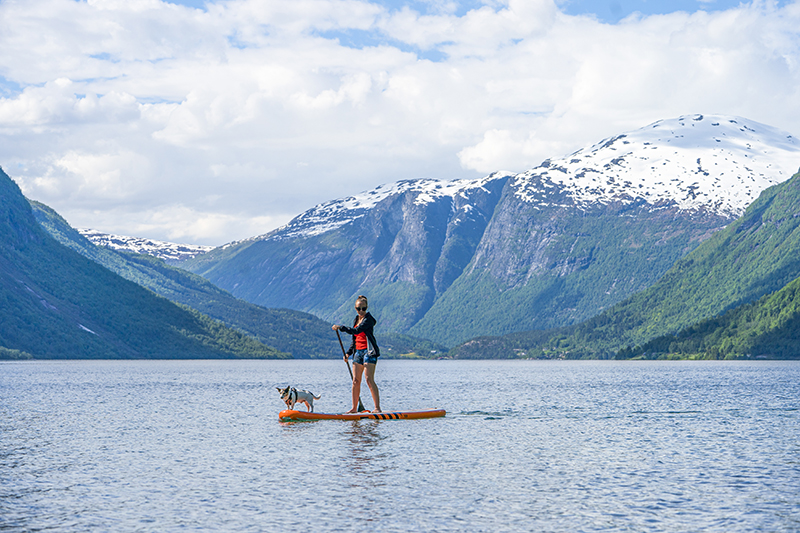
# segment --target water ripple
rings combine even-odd
[[[0,363],[0,531],[179,531],[371,530],[380,531],[800,531],[800,415],[800,363],[523,362],[382,361],[377,375],[385,408],[418,409],[436,407],[449,409],[446,418],[408,421],[332,421],[284,425],[276,419],[282,405],[273,387],[287,383],[324,394],[316,409],[338,413],[348,406],[348,379],[338,361]]]

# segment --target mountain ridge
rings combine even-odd
[[[447,197],[454,198],[458,196],[467,199],[470,190],[477,189],[489,192],[486,188],[492,181],[512,176],[507,172],[499,171],[478,179],[461,179],[444,181],[428,178],[410,179],[382,185],[359,194],[322,203],[297,216],[285,225],[269,233],[253,239],[267,240],[273,238],[282,239],[296,237],[307,237],[325,233],[363,217],[380,202],[392,196],[407,193],[416,193],[413,201],[415,205],[425,205]],[[464,204],[463,208],[467,210],[471,209],[470,204]]]
[[[175,243],[144,238],[105,233],[97,230],[85,228],[77,228],[78,232],[96,246],[124,252],[149,255],[173,263],[192,258],[212,250],[214,246],[209,246]]]

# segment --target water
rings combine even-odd
[[[447,418],[413,421],[384,421],[279,423],[276,415],[283,406],[274,387],[290,384],[322,395],[316,410],[331,413],[348,409],[348,376],[343,361],[44,362],[0,364],[0,530],[7,531],[589,531],[800,531],[800,362],[678,362],[380,361],[377,374],[384,409],[447,408]]]

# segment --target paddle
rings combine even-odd
[[[338,329],[336,331],[340,346],[342,350],[345,361],[346,362],[351,379],[351,384],[354,379],[353,373],[348,360]],[[359,396],[358,407],[359,412],[366,410],[363,405]]]

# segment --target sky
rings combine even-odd
[[[54,207],[74,227],[175,242],[217,245],[266,233],[320,202],[350,195],[390,182],[421,177],[443,179],[479,178],[497,170],[521,172],[606,138],[656,121],[693,113],[741,116],[800,135],[800,0],[736,2],[725,0],[415,0],[172,0],[0,0],[0,165],[30,198]]]

